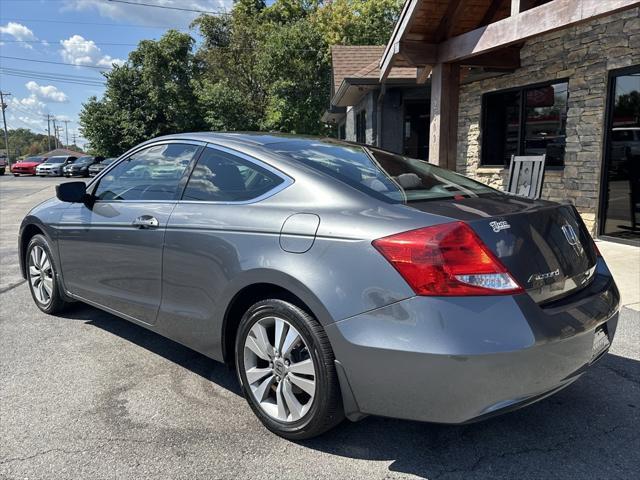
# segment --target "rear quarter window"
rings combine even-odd
[[[490,187],[422,160],[414,159],[373,148],[332,141],[308,141],[286,142],[268,145],[270,149],[290,157],[316,170],[320,171],[365,193],[389,202],[402,203],[451,198],[458,196],[468,197],[497,192]]]

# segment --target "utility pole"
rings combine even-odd
[[[65,131],[66,145],[68,148],[69,144],[68,125],[70,122],[69,120],[63,120],[63,122],[65,125]]]
[[[55,117],[52,117],[53,130],[54,134],[54,141],[55,145],[54,147],[55,149],[59,148],[58,144],[58,140],[57,135],[58,130],[56,125],[56,121]]]
[[[62,126],[58,126],[56,130],[56,136],[58,140],[58,142],[61,148],[64,148],[64,145],[61,140],[62,137],[61,136],[63,129],[63,127]]]
[[[6,121],[5,110],[7,108],[7,104],[5,104],[4,99],[5,96],[9,96],[12,94],[3,92],[0,89],[0,104],[2,111],[3,122],[4,128],[4,135],[6,152],[7,162],[10,170],[11,166],[9,148],[8,133]]]
[[[46,117],[47,119],[47,134],[48,146],[48,150],[51,151],[51,140],[50,121],[51,115],[49,114],[48,113]]]

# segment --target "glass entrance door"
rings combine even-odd
[[[608,118],[607,143],[604,166],[605,170],[603,175],[604,185],[601,213],[600,234],[640,246],[640,66],[612,75],[608,103],[609,114]]]

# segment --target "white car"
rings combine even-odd
[[[45,162],[36,167],[36,175],[44,177],[45,176],[62,176],[64,166],[74,162],[78,158],[74,156],[55,156],[51,157]]]

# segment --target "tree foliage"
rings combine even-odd
[[[35,155],[44,152],[48,150],[48,143],[47,136],[42,134],[37,134],[26,128],[17,128],[19,129],[8,130],[8,138],[10,151],[9,156],[12,162],[19,158],[19,157]],[[4,149],[4,141],[0,141],[0,148]]]
[[[145,139],[168,133],[199,130],[264,130],[311,134],[328,133],[319,118],[328,104],[330,88],[330,46],[334,44],[383,44],[388,40],[403,0],[277,0],[268,6],[264,0],[237,0],[230,15],[202,15],[192,23],[200,41],[196,50],[192,36],[170,30],[159,41],[144,41],[130,54],[127,62],[106,74],[107,88],[103,98],[91,98],[83,107],[81,118],[82,131],[96,153],[116,155]]]

